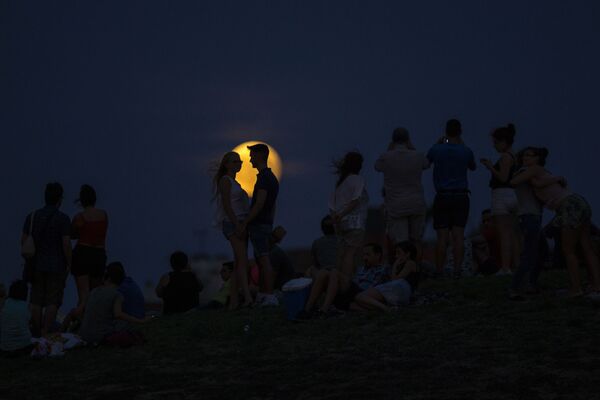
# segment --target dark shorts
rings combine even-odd
[[[438,193],[435,197],[433,208],[433,219],[434,229],[450,229],[454,227],[463,228],[466,226],[468,218],[470,205],[470,199],[468,193]]]
[[[269,243],[272,233],[273,229],[273,225],[263,224],[259,224],[255,225],[248,225],[247,230],[248,230],[249,238],[252,244],[254,252],[254,256],[257,258],[263,256],[268,256],[270,252],[270,243]]]
[[[338,293],[334,299],[333,304],[337,309],[344,310],[348,310],[351,304],[354,300],[357,295],[363,291],[355,282],[351,282],[350,286],[344,292]]]
[[[76,277],[86,275],[97,278],[103,278],[105,273],[107,256],[105,249],[91,247],[89,246],[77,245],[73,251],[71,273]]]
[[[59,306],[62,305],[63,297],[67,274],[66,272],[60,273],[55,272],[35,271],[31,285],[31,290],[30,301],[32,305],[40,306],[43,307],[51,305]]]

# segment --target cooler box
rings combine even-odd
[[[288,320],[294,320],[298,314],[303,310],[310,293],[312,283],[312,279],[308,278],[297,278],[289,281],[282,287],[283,297],[283,301],[286,308],[287,316]]]

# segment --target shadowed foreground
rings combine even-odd
[[[595,398],[600,387],[600,314],[598,308],[587,299],[568,300],[555,297],[554,290],[524,302],[507,302],[504,290],[508,278],[470,278],[458,282],[446,281],[425,284],[421,292],[448,292],[449,300],[427,305],[408,307],[389,315],[371,314],[347,314],[344,318],[295,323],[285,321],[282,310],[255,310],[235,312],[196,312],[181,316],[156,320],[144,327],[148,343],[129,349],[101,348],[72,350],[61,360],[0,360],[0,399],[7,399],[183,399],[194,398],[211,399],[358,398],[411,399],[502,398],[553,399]],[[548,288],[556,288],[566,281],[561,273],[552,273],[541,282]]]

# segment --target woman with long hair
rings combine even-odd
[[[84,308],[90,291],[103,283],[106,265],[106,239],[108,227],[108,215],[106,211],[96,207],[97,194],[92,186],[85,184],[80,189],[78,201],[83,210],[74,216],[72,223],[72,238],[78,240],[73,251],[71,272],[75,279],[78,295],[78,305],[73,316],[79,316]]]
[[[361,154],[353,151],[346,154],[344,158],[334,163],[338,177],[335,188],[329,202],[329,209],[339,242],[338,248],[339,254],[337,262],[337,270],[350,281],[354,274],[354,261],[356,253],[363,244],[368,206],[368,196],[365,179],[359,175],[362,168],[363,158]]]
[[[481,163],[491,172],[491,178],[489,183],[492,193],[492,204],[491,209],[500,242],[501,255],[499,275],[511,274],[511,265],[518,251],[518,245],[515,234],[516,218],[518,207],[518,200],[514,189],[510,183],[516,169],[516,160],[512,148],[516,131],[513,123],[506,126],[497,128],[492,133],[493,146],[500,155],[499,159],[494,165],[489,159],[482,159]]]
[[[225,238],[229,241],[232,248],[234,257],[235,269],[231,282],[230,303],[228,307],[232,310],[239,307],[239,295],[240,289],[244,297],[243,307],[252,305],[252,300],[248,283],[248,276],[247,233],[243,227],[243,223],[249,212],[249,200],[247,194],[235,179],[242,166],[242,162],[238,153],[234,152],[228,152],[223,157],[213,180],[214,189],[217,201],[217,221],[220,225]]]
[[[560,230],[562,248],[567,266],[570,279],[570,296],[575,297],[583,294],[580,276],[577,248],[579,243],[589,271],[592,290],[596,293],[600,292],[600,269],[598,259],[593,249],[590,232],[592,211],[586,200],[578,194],[572,192],[566,185],[566,181],[563,177],[553,175],[544,168],[548,154],[548,150],[544,148],[527,147],[523,152],[523,167],[526,169],[511,180],[511,184],[516,185],[528,182],[532,185],[535,195],[543,202],[545,207],[555,212],[555,216],[551,224]]]

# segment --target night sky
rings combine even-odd
[[[221,233],[211,227],[212,217],[209,165],[227,151],[246,140],[264,140],[277,149],[285,162],[276,222],[289,230],[283,247],[307,247],[319,233],[319,220],[327,211],[327,200],[334,183],[330,160],[353,148],[363,152],[371,205],[380,205],[382,177],[373,170],[374,159],[387,147],[394,126],[407,126],[417,147],[425,152],[442,133],[446,119],[456,117],[463,122],[464,140],[479,157],[496,158],[489,135],[492,128],[512,122],[517,126],[516,149],[526,145],[545,145],[550,149],[549,170],[567,177],[573,189],[585,196],[600,214],[600,190],[597,183],[598,121],[600,82],[600,3],[593,1],[538,1],[308,2],[92,1],[54,2],[1,1],[0,6],[0,105],[2,208],[5,214],[0,229],[1,280],[6,283],[20,274],[19,237],[24,218],[32,209],[42,207],[44,184],[59,180],[66,190],[63,210],[72,216],[77,210],[73,203],[82,182],[96,186],[99,206],[110,213],[109,260],[122,260],[127,270],[142,281],[167,269],[167,257],[173,249],[224,253],[230,250]],[[471,225],[476,224],[480,210],[489,206],[488,172],[481,167],[471,175],[472,197]],[[433,198],[430,170],[424,174],[428,204]]]

